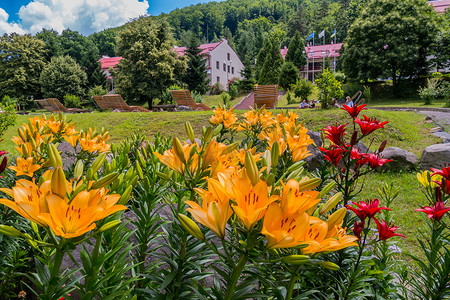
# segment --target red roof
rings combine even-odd
[[[335,44],[329,44],[323,45],[309,46],[305,47],[305,51],[307,54],[309,59],[322,59],[325,57],[331,57],[331,58],[340,56],[339,52],[343,44],[344,43],[339,43]],[[288,51],[287,47],[282,48],[284,49],[279,49],[282,55],[284,59]]]
[[[436,1],[428,1],[427,3],[433,6],[435,10],[439,13],[445,13],[446,9],[448,9],[450,6],[450,0],[438,0]]]
[[[114,68],[116,67],[122,58],[123,57],[103,57],[99,59],[99,61],[101,64],[101,68],[102,70],[106,70],[109,69],[110,66]]]
[[[201,54],[207,54],[211,51],[215,49],[217,46],[221,44],[223,40],[222,41],[215,43],[203,44],[199,46],[199,50],[200,48],[202,50]],[[179,56],[182,55],[184,55],[184,53],[187,49],[187,47],[175,47],[170,50],[175,51],[177,52]]]

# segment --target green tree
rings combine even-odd
[[[97,33],[95,33],[89,36],[89,38],[95,45],[98,49],[99,54],[102,55],[106,55],[112,57],[116,56],[115,55],[116,35],[115,31],[111,30],[112,29],[108,29]]]
[[[282,67],[280,73],[278,83],[279,86],[286,90],[288,90],[292,84],[295,84],[299,78],[299,71],[297,67],[291,62],[285,62]]]
[[[343,97],[344,93],[341,87],[341,83],[337,80],[335,78],[331,72],[326,68],[319,76],[319,78],[315,80],[315,83],[319,89],[320,93],[319,99],[321,104],[321,109],[328,109],[333,98],[337,99]]]
[[[52,57],[55,56],[59,56],[63,54],[63,50],[62,48],[59,34],[55,30],[51,30],[43,29],[42,31],[37,33],[34,38],[36,38],[43,41],[45,44],[47,61],[50,62]]]
[[[162,93],[181,76],[185,69],[186,65],[184,57],[178,57],[176,52],[171,50],[174,44],[168,23],[163,20],[156,20],[154,21],[150,18],[141,18],[126,25],[124,29],[118,34],[116,54],[123,57],[118,66],[118,72],[116,82],[117,89],[130,101],[144,101],[148,102],[150,108],[152,108],[153,99],[161,96]]]
[[[204,54],[201,54],[202,50],[198,48],[200,44],[197,38],[194,35],[191,39],[189,44],[185,53],[188,59],[186,72],[184,77],[183,82],[187,84],[190,91],[194,91],[202,95],[206,94],[207,90],[209,89],[208,85],[210,81],[207,77],[206,63]]]
[[[396,89],[401,78],[426,74],[429,66],[426,56],[438,30],[436,13],[431,6],[422,0],[406,0],[402,1],[390,0],[372,0],[367,3],[360,16],[349,29],[347,38],[344,44],[344,50],[342,58],[342,63],[344,71],[349,78],[366,81],[380,77],[392,77],[393,83]]]
[[[287,54],[286,55],[285,60],[289,62],[292,62],[296,67],[300,69],[302,67],[306,65],[306,56],[304,52],[305,52],[305,44],[298,31],[297,31],[294,36],[289,45]]]
[[[267,53],[265,56],[263,66],[260,73],[258,83],[261,84],[274,84],[278,83],[279,77],[281,70],[282,64],[283,66],[284,61],[280,52],[280,41],[278,36],[274,35],[268,42]],[[263,49],[264,52],[267,49]]]
[[[0,97],[7,95],[18,99],[22,101],[33,95],[35,99],[41,96],[40,89],[39,77],[46,63],[46,55],[45,44],[42,40],[36,39],[30,35],[20,35],[15,32],[10,34],[4,34],[0,39]]]
[[[51,61],[44,69],[41,74],[40,79],[41,87],[44,97],[58,98],[59,100],[63,100],[65,95],[73,95],[81,97],[85,95],[87,80],[87,76],[84,70],[78,65],[74,59],[67,55],[65,56],[53,57]]]

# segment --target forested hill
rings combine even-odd
[[[313,31],[317,34],[325,29],[326,43],[331,41],[330,35],[336,27],[338,41],[342,41],[345,37],[348,28],[358,14],[361,6],[367,0],[245,0],[228,0],[221,2],[211,2],[204,4],[199,4],[175,10],[167,14],[162,14],[155,18],[167,18],[173,29],[175,38],[180,42],[184,42],[190,31],[204,40],[210,42],[218,39],[223,36],[236,42],[249,27],[247,20],[254,20],[264,16],[270,24],[271,29],[276,28],[285,32],[288,39],[298,30],[305,39]]]

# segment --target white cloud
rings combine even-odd
[[[18,24],[14,23],[8,23],[8,20],[9,16],[4,9],[0,8],[0,34],[9,33],[15,32],[20,34],[24,34],[25,32]]]
[[[74,30],[86,35],[111,27],[116,27],[122,25],[131,19],[147,13],[149,5],[147,0],[42,0],[35,0],[24,6],[19,9],[19,16],[21,20],[21,24],[7,23],[8,14],[4,10],[0,9],[0,33],[7,32],[11,32],[10,28],[14,27],[33,34],[42,30],[42,28],[53,29],[59,32],[67,28]]]

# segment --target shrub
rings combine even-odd
[[[223,86],[220,82],[216,82],[212,87],[211,89],[211,93],[215,95],[219,95],[220,94],[224,91],[224,87]]]
[[[299,77],[299,71],[297,67],[291,62],[288,62],[283,64],[279,77],[278,83],[280,87],[286,90],[293,84],[294,84],[298,81]]]
[[[331,74],[327,68],[324,71],[316,81],[316,84],[320,90],[320,94],[321,108],[326,109],[328,108],[333,98],[337,99],[343,97],[344,94],[341,88],[341,83],[334,78],[333,74]]]
[[[236,84],[234,84],[230,86],[229,91],[230,100],[234,100],[237,97],[238,93],[238,89]]]
[[[197,103],[202,103],[203,99],[203,98],[202,94],[198,92],[192,91],[191,93],[193,100]]]
[[[314,88],[314,84],[305,80],[306,79],[300,79],[302,80],[298,81],[293,85],[291,85],[291,89],[294,93],[295,97],[300,98],[301,102],[303,100],[308,100],[308,98],[312,93]]]
[[[425,105],[430,105],[432,101],[433,100],[437,97],[439,96],[438,81],[433,79],[428,79],[427,82],[427,86],[425,87],[420,87],[418,91],[419,93],[420,98],[423,100]]]
[[[292,98],[292,95],[290,91],[287,92],[287,98],[286,96],[287,102],[287,104],[291,104],[295,103],[295,99]]]
[[[0,137],[1,137],[4,131],[9,127],[15,124],[16,118],[15,104],[13,100],[8,96],[4,96],[2,100],[2,102],[0,106],[0,111],[3,111],[3,113],[0,113]]]
[[[103,95],[107,94],[107,90],[103,87],[101,85],[97,85],[87,91],[90,99],[92,96]]]
[[[335,72],[334,76],[336,80],[337,80],[342,83],[342,84],[346,82],[347,78],[346,75],[342,72]]]
[[[352,97],[356,92],[361,91],[364,89],[362,85],[358,83],[347,83],[342,85],[342,89],[344,93],[344,95]]]
[[[443,81],[439,88],[439,92],[442,97],[444,98],[445,102],[445,107],[450,107],[450,82],[448,81]]]
[[[222,92],[221,95],[221,99],[224,106],[227,106],[228,102],[230,99],[231,98],[229,94],[225,92]]]
[[[69,108],[79,108],[80,106],[80,101],[81,101],[79,97],[74,95],[65,95],[64,98],[64,105]]]

